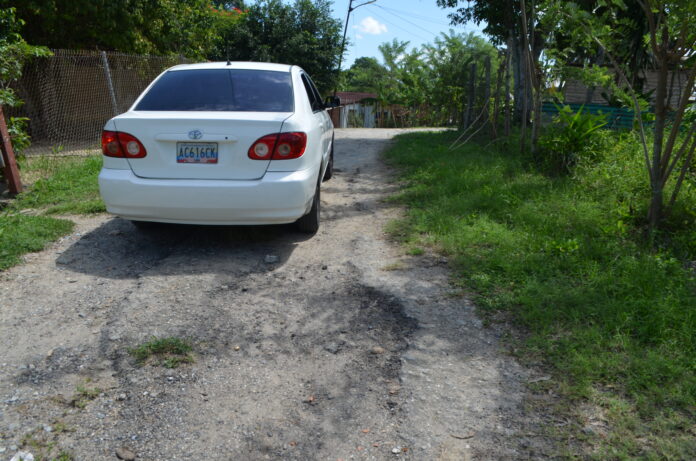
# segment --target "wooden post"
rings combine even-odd
[[[9,192],[15,195],[22,192],[22,186],[14,153],[2,106],[0,106],[0,135],[2,139],[0,146],[2,153],[2,158],[4,165],[4,173],[8,186]]]
[[[502,51],[499,55],[499,57],[504,55],[505,59],[499,59],[499,67],[497,73],[497,78],[494,99],[493,119],[492,124],[492,136],[493,140],[497,139],[498,135],[499,112],[500,108],[500,93],[502,82],[502,78],[505,70],[505,66],[502,62],[507,62],[507,56]]]
[[[483,123],[490,123],[490,107],[491,85],[491,58],[487,55],[484,62],[485,76],[484,96],[483,117]]]
[[[512,55],[512,40],[509,38],[505,62],[504,89],[505,93],[504,106],[505,117],[504,122],[504,132],[505,136],[510,136],[511,120],[511,109],[510,86],[510,71]]]
[[[474,110],[473,106],[475,102],[475,93],[476,85],[477,65],[474,61],[470,66],[470,72],[468,86],[467,106],[465,111],[463,128],[467,129],[472,122],[473,114]]]

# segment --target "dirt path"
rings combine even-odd
[[[546,448],[537,428],[537,418],[525,413],[525,384],[530,374],[501,352],[495,332],[483,328],[467,301],[448,292],[446,261],[436,256],[406,257],[385,239],[382,227],[400,211],[382,200],[395,189],[395,181],[377,155],[398,130],[336,130],[336,176],[322,190],[322,229],[311,239],[285,227],[222,228],[168,227],[139,232],[129,222],[104,216],[78,219],[77,231],[45,251],[27,256],[27,262],[0,275],[0,460],[9,459],[22,446],[35,453],[66,449],[77,460],[115,460],[115,451],[125,446],[143,460],[227,460],[286,459],[290,460],[407,459],[418,460],[523,459],[544,457]],[[126,350],[155,336],[189,337],[195,343],[195,362],[173,370],[151,365],[137,366]]]

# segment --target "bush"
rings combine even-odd
[[[560,107],[559,112],[552,124],[547,127],[539,140],[539,153],[538,160],[542,169],[550,174],[569,174],[580,159],[596,159],[603,148],[603,137],[599,135],[598,130],[607,124],[606,115],[584,112],[582,108],[576,112],[572,111],[569,106]]]

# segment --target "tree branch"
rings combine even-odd
[[[696,137],[690,146],[688,155],[686,157],[681,169],[680,175],[678,178],[668,204],[667,209],[668,214],[675,203],[681,187],[696,150]]]
[[[682,120],[691,95],[696,81],[696,59],[693,65],[689,71],[686,84],[682,93],[669,136],[668,140],[666,145],[660,162],[664,181],[670,174],[665,174],[667,164],[677,137]]]
[[[651,180],[657,180],[660,178],[653,178],[653,174],[650,160],[650,156],[644,129],[641,110],[636,93],[625,74],[620,67],[615,58],[598,38],[588,32],[591,37],[600,45],[612,63],[616,71],[627,86],[634,105],[635,114],[638,119],[640,138],[646,164]]]
[[[683,142],[680,148],[677,150],[677,154],[673,157],[671,161],[665,170],[665,172],[662,177],[662,184],[666,183],[669,177],[686,150],[686,146],[688,145],[696,130],[696,120],[691,126],[687,134],[686,138]]]

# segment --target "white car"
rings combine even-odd
[[[321,181],[331,178],[333,161],[333,125],[320,95],[310,77],[298,66],[245,62],[180,65],[170,68],[156,78],[127,112],[113,118],[106,123],[102,136],[103,166],[99,176],[100,191],[108,212],[139,223],[156,222],[213,225],[246,225],[296,223],[302,231],[316,232],[319,225],[320,191]]]

